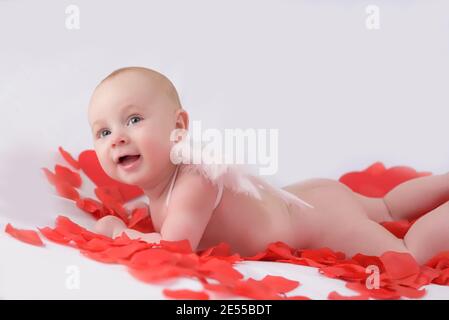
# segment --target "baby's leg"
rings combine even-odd
[[[418,262],[424,263],[441,251],[449,251],[449,201],[448,201],[420,218],[414,223],[405,236],[404,240],[407,247],[414,255]]]
[[[405,182],[392,189],[388,194],[384,196],[384,201],[388,208],[393,220],[412,219],[417,218],[426,213],[449,201],[449,174],[442,174],[416,178]]]
[[[343,251],[349,258],[358,253],[360,253],[367,255],[380,256],[386,251],[405,252],[415,256],[407,247],[404,240],[396,237],[382,226],[376,222],[366,218],[364,219],[358,219],[347,225],[338,227],[338,223],[337,222],[333,230],[322,242],[318,244],[318,247],[328,247],[336,251]]]
[[[350,255],[360,252],[369,255],[380,255],[387,251],[408,252],[416,259],[418,263],[423,264],[440,252],[449,250],[449,201],[420,218],[415,222],[405,236],[403,240],[396,237],[374,221],[368,220],[362,220],[354,224],[346,230],[347,234],[343,232],[334,236],[329,243],[329,247],[341,250]]]

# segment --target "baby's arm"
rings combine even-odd
[[[217,193],[217,188],[206,178],[200,174],[196,173],[187,173],[179,176],[176,184],[171,196],[167,216],[161,228],[161,232],[162,240],[175,241],[188,239],[194,252],[197,248],[212,214]]]

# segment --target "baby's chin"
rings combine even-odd
[[[142,173],[136,173],[134,174],[119,175],[114,179],[120,182],[125,184],[132,185],[136,186],[141,187],[146,184],[145,183]]]

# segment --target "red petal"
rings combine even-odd
[[[242,274],[233,268],[231,264],[225,261],[215,258],[213,258],[200,265],[197,270],[202,273],[206,276],[217,280],[225,285],[232,285],[238,280],[243,278]]]
[[[44,244],[36,231],[32,230],[18,229],[14,228],[10,223],[8,223],[5,228],[5,232],[9,234],[13,237],[23,242],[34,245],[39,246],[44,246]]]
[[[129,268],[130,274],[142,281],[148,283],[152,283],[180,276],[193,277],[197,276],[197,272],[194,270],[168,265],[164,265],[164,268],[151,268],[139,269]]]
[[[286,244],[280,241],[272,243],[270,243],[267,248],[266,253],[264,260],[273,260],[283,259],[294,260],[298,259],[298,257],[293,255],[292,253],[293,249],[292,249]]]
[[[237,282],[234,288],[234,293],[243,296],[248,297],[253,299],[264,300],[275,300],[281,298],[273,289],[265,284],[261,281],[255,280],[250,278],[245,281],[241,281]]]
[[[45,228],[38,228],[41,233],[48,239],[54,242],[61,244],[67,245],[70,241],[70,240],[71,239],[67,238],[56,231],[55,230],[48,227],[43,227]]]
[[[341,295],[337,292],[335,291],[333,291],[329,293],[328,298],[330,300],[367,300],[369,299],[369,295],[365,294],[362,294],[354,296],[345,296]]]
[[[381,255],[380,259],[384,266],[387,274],[393,279],[400,279],[408,277],[419,274],[420,268],[418,264],[414,258],[410,254],[406,253],[396,252],[389,251]]]
[[[67,231],[70,233],[78,235],[82,233],[80,232],[87,231],[86,229],[73,222],[68,218],[64,216],[58,216],[56,219],[56,228],[58,229],[62,229]]]
[[[227,261],[228,262],[232,264],[238,261],[242,261],[243,259],[239,256],[241,255],[237,254],[230,255],[231,251],[230,250],[230,245],[226,243],[222,242],[217,245],[213,247],[211,247],[205,250],[200,253],[200,260],[202,261],[206,261],[212,258],[216,258]]]
[[[433,283],[441,285],[449,285],[449,268],[448,268],[441,271],[440,272],[439,276],[432,281]]]
[[[340,278],[346,280],[353,281],[358,280],[362,280],[366,279],[368,275],[365,268],[361,266],[353,264],[338,264],[340,265],[330,266],[324,267],[320,269],[320,273],[332,278]]]
[[[143,191],[139,187],[125,184],[119,182],[111,178],[105,173],[100,164],[94,150],[87,150],[82,152],[79,156],[79,162],[80,166],[83,171],[90,179],[93,183],[99,187],[117,187],[119,190],[122,198],[122,202],[127,202],[143,194]]]
[[[131,217],[128,224],[128,228],[132,228],[137,224],[147,217],[148,217],[149,214],[147,208],[138,208],[133,210]]]
[[[115,193],[118,189],[110,188],[99,188],[101,187],[95,189],[95,193],[98,198],[107,208],[111,209],[113,214],[119,218],[127,225],[128,223],[128,215],[126,210],[123,206],[121,201],[116,198],[122,195]]]
[[[193,252],[189,241],[188,240],[172,241],[161,240],[160,243],[161,247],[168,250],[173,252],[186,253],[191,253]]]
[[[69,183],[72,187],[77,188],[81,187],[82,181],[80,175],[76,172],[73,171],[63,166],[59,165],[55,165],[55,173],[58,178]]]
[[[130,267],[136,269],[153,268],[162,264],[168,264],[175,265],[179,259],[177,255],[164,249],[156,248],[151,248],[153,249],[148,249],[140,251],[134,254],[126,264]]]
[[[260,281],[264,284],[268,286],[278,293],[285,293],[290,291],[298,287],[301,284],[297,281],[295,281],[287,279],[281,276],[277,276],[267,275]]]
[[[344,253],[339,252],[335,252],[328,248],[321,248],[319,249],[313,249],[301,250],[301,254],[300,257],[310,259],[316,262],[324,264],[329,265],[335,264],[338,261],[342,261],[345,257]]]
[[[46,176],[47,180],[53,185],[55,185],[56,184],[58,179],[57,178],[55,174],[46,168],[41,168]]]
[[[66,181],[57,180],[55,185],[57,193],[62,197],[75,201],[80,198],[79,194],[76,189],[72,187],[69,183],[65,182]]]
[[[306,296],[290,296],[283,299],[288,300],[310,300],[312,299]]]
[[[447,268],[449,268],[449,251],[445,251],[438,254],[425,263],[426,266],[440,270]]]
[[[405,235],[408,231],[410,228],[412,224],[410,221],[406,220],[403,220],[399,221],[389,221],[383,222],[380,224],[397,237],[403,239]]]
[[[375,256],[368,256],[360,253],[353,256],[352,259],[365,268],[369,266],[376,266],[379,268],[379,272],[384,272],[384,267],[379,257]]]
[[[400,296],[396,291],[387,289],[382,287],[378,289],[368,289],[364,283],[352,282],[350,282],[346,284],[347,289],[348,288],[354,290],[362,294],[363,295],[368,295],[373,298],[378,299],[398,299],[401,297]]]
[[[93,199],[89,198],[79,198],[76,202],[77,207],[88,213],[92,214],[97,220],[107,215],[104,209],[104,208],[103,204]]]
[[[419,290],[414,288],[402,286],[400,285],[395,285],[397,286],[393,286],[393,288],[399,295],[414,299],[421,298],[426,294],[426,290],[425,289]]]
[[[59,151],[64,159],[73,167],[78,170],[80,167],[79,163],[71,156],[71,154],[66,151],[61,147],[59,147]]]
[[[186,299],[203,300],[207,300],[209,299],[209,295],[202,291],[199,292],[186,289],[180,290],[176,290],[164,289],[162,293],[168,297],[178,299]]]

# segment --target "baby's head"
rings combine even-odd
[[[116,70],[108,76],[95,88],[89,104],[88,113],[88,120],[91,127],[96,154],[103,169],[112,178],[122,182],[146,188],[150,188],[157,184],[174,164],[170,160],[170,150],[175,142],[169,139],[174,129],[188,129],[188,114],[182,107],[176,90],[170,80],[160,73],[149,69],[138,67],[129,67]],[[126,164],[131,163],[135,158],[136,162],[127,170]],[[139,157],[131,157],[119,158],[126,155],[139,155]]]

